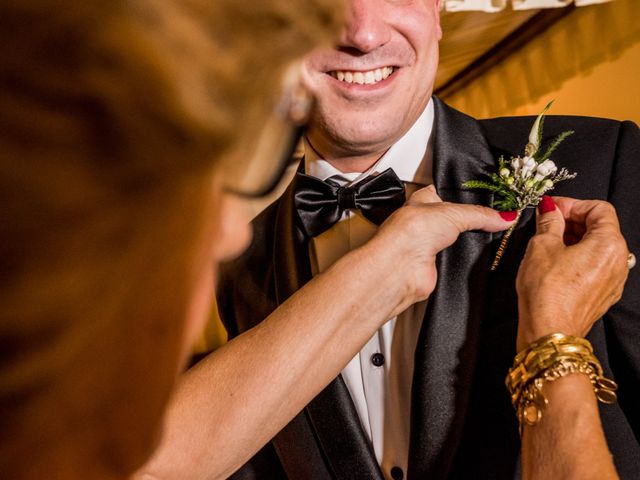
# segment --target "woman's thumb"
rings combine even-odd
[[[538,205],[538,210],[536,222],[536,234],[548,234],[553,235],[561,239],[563,239],[565,228],[565,223],[564,218],[561,212],[557,207],[552,197],[544,195]]]

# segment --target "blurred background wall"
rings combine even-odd
[[[563,16],[497,63],[477,72],[456,88],[442,93],[441,97],[453,106],[473,116],[480,118],[508,115],[538,114],[551,99],[557,99],[551,114],[570,114],[606,117],[622,120],[630,119],[640,124],[640,0],[617,0],[609,3],[578,8],[567,7],[543,13]],[[447,55],[446,47],[443,43],[443,56]],[[504,15],[500,13],[483,15]]]

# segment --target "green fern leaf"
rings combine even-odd
[[[541,155],[539,159],[535,158],[539,163],[547,160],[565,139],[576,132],[572,131],[567,131],[563,132],[555,138],[542,156]]]
[[[475,180],[470,180],[462,184],[462,187],[466,189],[481,189],[488,190],[494,192],[500,191],[501,187],[497,185],[485,181]]]

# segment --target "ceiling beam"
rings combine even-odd
[[[530,19],[517,28],[447,81],[441,86],[435,89],[434,93],[443,99],[453,95],[481,76],[487,71],[518,51],[553,25],[573,12],[576,8],[573,3],[566,7],[541,10]]]

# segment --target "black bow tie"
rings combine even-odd
[[[368,177],[354,185],[341,187],[330,181],[322,181],[314,177],[301,173],[296,174],[294,189],[294,202],[305,231],[308,237],[314,237],[319,235],[330,228],[339,220],[346,209],[359,209],[365,218],[379,226],[390,214],[403,205],[406,199],[404,186],[393,170],[390,168],[378,175]]]

